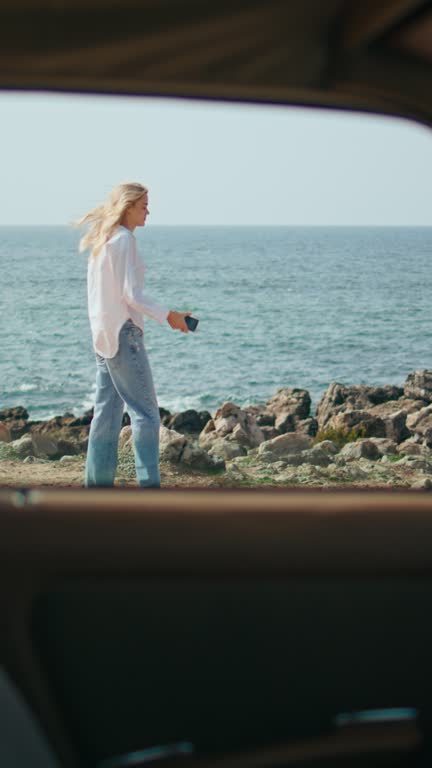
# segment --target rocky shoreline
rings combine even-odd
[[[315,413],[311,414],[311,399],[308,390],[292,387],[281,388],[268,401],[241,408],[233,402],[225,402],[213,413],[190,410],[173,414],[161,408],[160,463],[175,466],[177,471],[226,475],[231,483],[242,485],[318,486],[349,485],[432,489],[432,371],[424,370],[409,374],[403,387],[358,385],[348,386],[332,381],[319,403]],[[31,421],[25,408],[20,406],[0,411],[0,461],[68,463],[85,456],[93,410],[78,417],[68,413],[47,421]],[[133,477],[133,449],[129,417],[125,412],[119,444],[119,465]]]

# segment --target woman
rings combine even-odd
[[[125,403],[131,420],[136,473],[139,487],[160,487],[159,458],[159,438],[160,416],[149,362],[143,341],[143,313],[163,324],[166,320],[172,328],[188,333],[184,317],[192,313],[168,310],[143,293],[144,268],[138,257],[136,240],[133,232],[137,226],[144,226],[148,214],[148,190],[139,183],[124,183],[114,188],[104,204],[90,211],[77,222],[78,226],[90,224],[90,228],[80,242],[80,252],[90,247],[87,278],[89,316],[97,367],[95,405],[90,429],[85,474],[85,486],[113,486],[118,456],[118,438],[122,424],[123,408]]]

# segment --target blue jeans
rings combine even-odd
[[[138,485],[142,487],[160,487],[159,458],[159,438],[160,416],[149,361],[144,347],[142,331],[129,319],[124,324],[119,333],[119,348],[114,358],[104,358],[96,353],[96,391],[94,413],[90,429],[85,474],[85,486],[113,486],[118,458],[118,439],[122,424],[123,409],[125,404],[131,420],[135,463]]]

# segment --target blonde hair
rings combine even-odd
[[[91,247],[90,257],[97,256],[103,246],[110,238],[122,220],[127,209],[141,198],[148,192],[147,188],[138,183],[121,183],[111,191],[105,203],[94,208],[78,220],[74,222],[74,226],[80,227],[86,224],[92,225],[80,241],[79,248],[81,252]]]

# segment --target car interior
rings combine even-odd
[[[164,768],[282,768],[286,766],[426,766],[432,763],[432,624],[427,607],[432,594],[432,505],[428,491],[279,489],[168,489],[157,491],[13,487],[0,490],[0,768],[115,768],[164,764]],[[418,0],[218,0],[1,0],[0,88],[4,90],[164,97],[288,105],[387,114],[432,125],[432,4]]]

